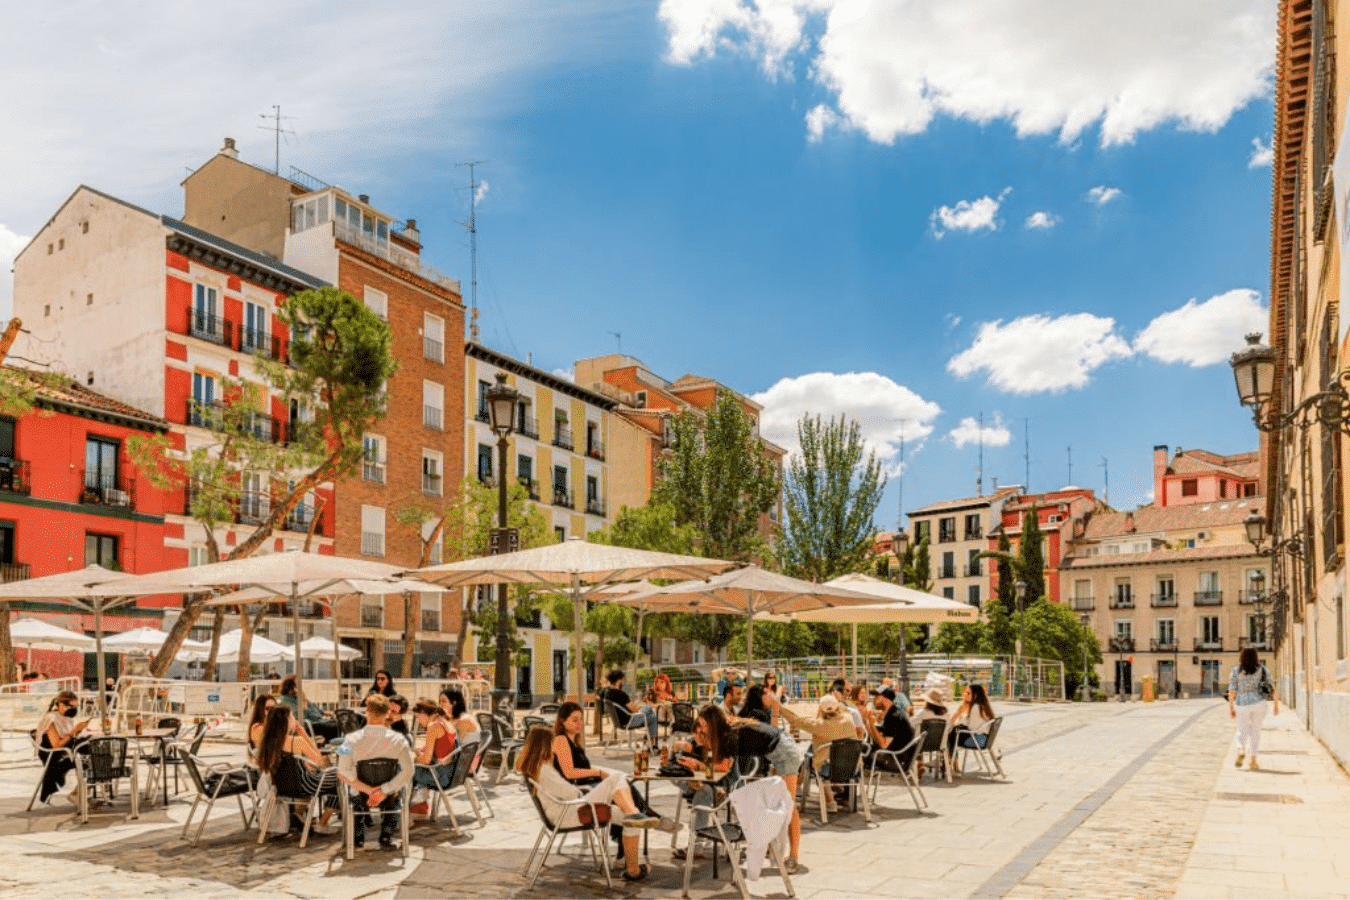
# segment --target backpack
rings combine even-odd
[[[1274,687],[1269,673],[1263,663],[1261,669],[1261,675],[1259,683],[1259,691],[1264,700],[1269,700],[1273,699]]]

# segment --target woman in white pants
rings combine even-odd
[[[1266,712],[1266,702],[1268,698],[1274,701],[1274,713],[1278,715],[1279,707],[1272,680],[1264,665],[1259,662],[1255,648],[1248,647],[1241,651],[1238,665],[1231,670],[1228,692],[1230,716],[1237,720],[1236,741],[1238,750],[1234,765],[1240,768],[1245,758],[1249,759],[1249,769],[1259,770],[1258,758],[1261,726]]]

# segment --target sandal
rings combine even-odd
[[[649,866],[645,863],[641,863],[637,874],[632,874],[626,870],[621,874],[624,880],[630,882],[634,882],[643,880],[649,876]]]
[[[676,861],[685,861],[689,853],[686,848],[678,848],[671,852],[673,857]],[[707,860],[706,854],[700,851],[694,851],[694,860]]]

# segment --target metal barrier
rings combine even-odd
[[[62,691],[78,692],[80,680],[74,676],[64,678],[44,679],[0,685],[0,732],[26,732],[36,727],[41,716],[46,713],[54,695]]]

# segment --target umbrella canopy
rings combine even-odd
[[[292,648],[274,642],[260,635],[254,634],[251,639],[250,657],[253,661],[268,663],[279,662],[292,653]],[[241,637],[241,629],[234,629],[220,636],[217,653],[217,661],[224,663],[238,663]],[[183,658],[204,658],[209,650],[208,644],[208,650],[190,654],[179,654]]]
[[[757,566],[749,566],[702,581],[688,581],[667,586],[651,592],[616,598],[611,602],[627,605],[646,605],[649,611],[670,611],[743,615],[747,620],[747,660],[753,659],[753,630],[750,625],[754,618],[794,613],[836,605],[862,605],[874,602],[876,597],[827,584],[819,584],[764,570]]]
[[[168,633],[149,626],[142,626],[129,631],[116,634],[103,641],[104,650],[120,653],[156,653],[163,645]],[[191,653],[203,653],[209,650],[209,645],[204,642],[185,640],[180,649],[180,656]]]
[[[59,650],[91,652],[95,649],[95,641],[87,636],[32,617],[23,617],[11,623],[11,638],[13,643],[32,649]]]
[[[302,659],[332,659],[336,657],[347,661],[362,658],[362,654],[356,649],[339,643],[335,643],[327,638],[317,635],[304,640],[291,650],[297,651]]]
[[[734,567],[734,562],[591,543],[577,536],[557,544],[444,564],[411,571],[410,575],[451,587],[485,584],[539,584],[568,585],[573,601],[573,653],[578,699],[582,695],[584,683],[582,640],[582,620],[584,601],[594,591],[583,593],[581,585],[602,585],[648,578],[671,579],[705,578]],[[498,684],[502,683],[503,673],[497,673]]]

